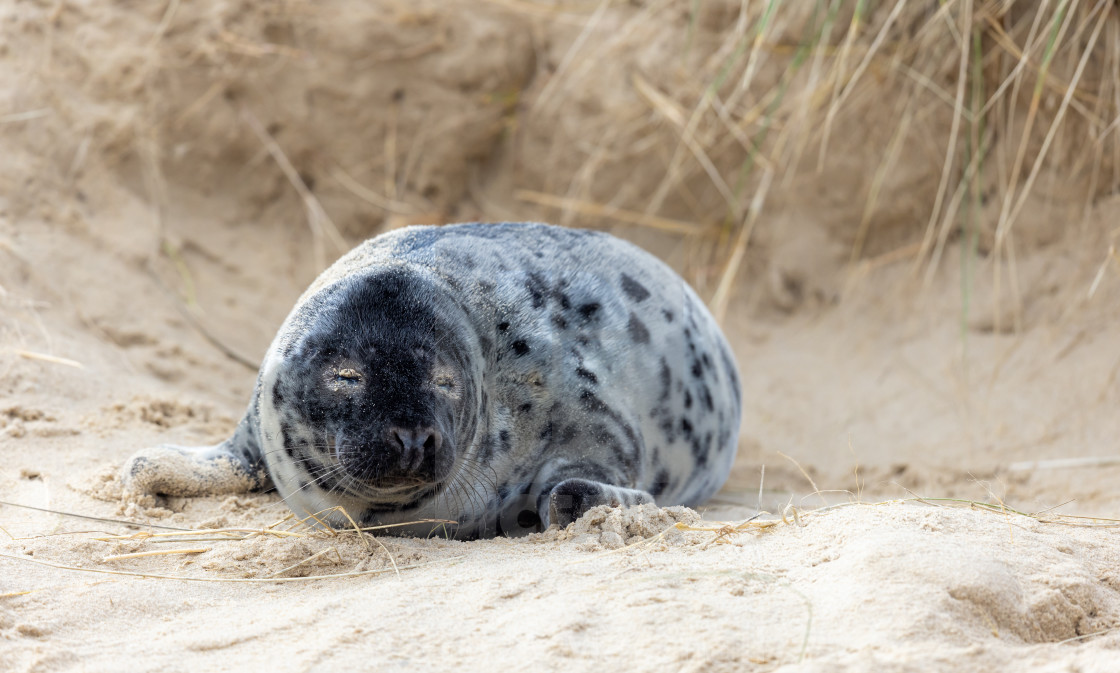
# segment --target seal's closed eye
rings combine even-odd
[[[432,368],[429,376],[430,384],[440,393],[452,399],[459,399],[461,392],[461,383],[453,368],[442,364],[438,364]]]
[[[363,388],[365,382],[361,371],[354,366],[346,367],[335,365],[327,368],[322,372],[323,381],[328,389],[349,394]]]

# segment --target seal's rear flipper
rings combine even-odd
[[[240,493],[265,488],[271,483],[261,456],[255,433],[247,420],[243,420],[232,437],[219,445],[204,447],[185,447],[164,445],[139,451],[130,458],[122,469],[122,480],[127,491],[174,496],[195,496]]]
[[[575,521],[592,508],[601,505],[610,505],[627,507],[654,503],[654,497],[645,491],[620,487],[580,478],[570,478],[559,483],[551,489],[547,503],[547,511],[543,505],[539,514],[545,529],[551,524],[556,524],[563,528]]]

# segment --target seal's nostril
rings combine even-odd
[[[423,444],[424,449],[428,451],[435,451],[439,450],[442,444],[442,436],[438,431],[429,428],[424,431],[428,433]]]
[[[442,446],[442,435],[432,427],[422,427],[409,430],[404,428],[394,427],[389,432],[391,440],[401,452],[400,461],[401,470],[417,471],[423,463],[426,455],[430,456]]]
[[[408,450],[412,444],[412,433],[409,431],[402,428],[392,428],[389,433],[392,441],[396,444],[396,448],[404,450]]]

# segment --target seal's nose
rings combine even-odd
[[[402,470],[413,472],[417,471],[424,461],[426,455],[431,457],[439,450],[442,444],[442,435],[432,427],[420,427],[409,429],[394,426],[389,433],[391,441],[400,449],[400,466]]]

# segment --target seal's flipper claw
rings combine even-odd
[[[628,507],[654,503],[653,496],[644,491],[616,486],[580,478],[571,478],[558,483],[551,489],[547,503],[547,510],[539,513],[543,526],[547,528],[551,524],[556,524],[563,528],[575,521],[592,508],[601,505],[608,505]]]

